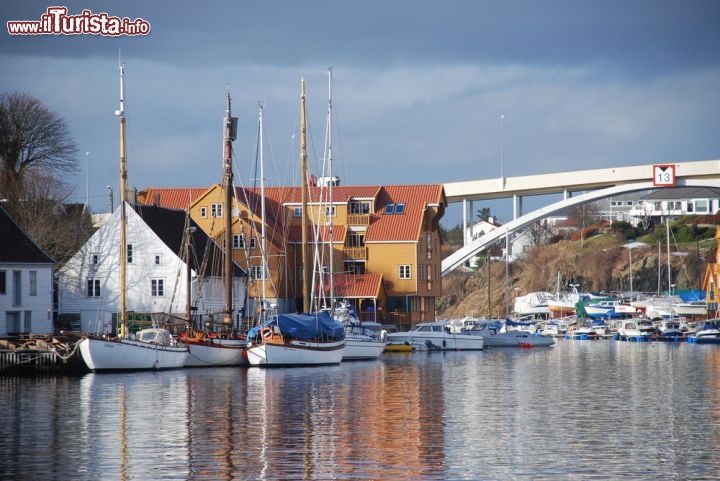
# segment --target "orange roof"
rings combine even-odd
[[[365,236],[365,242],[410,241],[417,241],[426,207],[430,205],[446,206],[442,184],[432,184],[430,185],[386,186],[381,188],[381,191],[375,203],[376,210]],[[387,205],[392,204],[404,204],[404,211],[400,214],[391,214],[385,213]]]
[[[148,188],[137,193],[138,202],[147,205],[152,205],[166,208],[187,210],[189,206],[206,192],[209,188]]]
[[[417,241],[424,215],[427,205],[446,206],[442,184],[423,185],[383,186],[334,186],[332,190],[333,203],[346,203],[352,200],[367,199],[373,200],[375,210],[365,236],[365,242]],[[142,203],[170,208],[185,209],[207,191],[209,188],[149,188],[138,193],[138,200]],[[283,219],[283,204],[301,204],[301,187],[265,187],[265,218],[268,225],[278,225]],[[235,187],[235,195],[239,202],[248,206],[251,212],[260,217],[260,188]],[[310,202],[327,202],[328,188],[310,187],[309,192]],[[386,214],[386,207],[392,203],[404,205],[404,211],[400,214]],[[346,230],[344,226],[335,226],[332,238],[336,240],[345,239]],[[293,227],[288,234],[291,239],[300,239],[300,229]],[[324,234],[322,238],[327,240],[328,236]]]
[[[335,298],[378,298],[381,292],[382,278],[382,274],[333,274],[333,287]],[[329,285],[325,285],[325,295],[329,295]]]

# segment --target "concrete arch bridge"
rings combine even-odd
[[[513,197],[514,220],[472,241],[442,261],[442,277],[498,241],[544,218],[569,207],[625,193],[654,189],[680,187],[711,187],[720,188],[720,160],[709,160],[670,164],[660,164],[590,170],[452,183],[443,184],[448,202],[463,202],[463,226],[467,226],[468,213],[473,213],[472,201]],[[564,194],[562,200],[522,215],[522,197],[529,195],[558,194]],[[571,195],[577,192],[585,192],[580,195]]]

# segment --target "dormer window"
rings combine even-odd
[[[403,214],[405,209],[405,204],[403,203],[391,203],[386,205],[384,212],[385,214],[394,215],[392,214],[398,215]]]

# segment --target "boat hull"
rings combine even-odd
[[[185,367],[207,367],[238,366],[249,365],[246,350],[247,341],[241,340],[216,339],[209,341],[192,341],[188,340],[184,344],[188,346],[189,352],[185,363]]]
[[[425,346],[427,349],[438,350],[484,350],[484,340],[482,336],[475,336],[468,334],[458,334],[427,332],[421,334],[414,331],[407,331],[409,332],[392,333],[387,336],[388,343],[397,344],[406,344],[419,347]]]
[[[161,370],[166,369],[183,368],[188,355],[188,349],[184,346],[164,346],[125,339],[117,340],[96,339],[88,337],[79,342],[80,353],[88,368],[93,371]]]
[[[376,359],[385,351],[386,343],[382,341],[376,340],[354,339],[350,337],[346,337],[345,342],[345,347],[342,358],[343,361],[354,360],[359,360]]]
[[[482,334],[485,348],[512,347],[546,347],[554,345],[555,341],[551,337],[531,335],[526,333],[518,332],[505,332],[507,333],[489,334]]]
[[[288,343],[274,342],[263,342],[259,344],[250,344],[247,349],[247,354],[249,365],[263,367],[282,367],[338,364],[342,361],[345,344],[344,340],[328,342],[315,342],[294,340]]]

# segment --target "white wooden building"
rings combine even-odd
[[[214,315],[216,321],[225,307],[224,278],[222,274],[222,253],[219,247],[180,210],[126,204],[127,225],[126,308],[130,316],[167,313],[184,318],[188,301],[187,282],[186,245],[182,239],[190,239],[191,296],[190,303],[193,307],[193,317],[206,322]],[[120,310],[120,206],[58,273],[58,310],[61,318],[73,324],[73,328],[86,332],[113,332]],[[233,262],[233,319],[239,324],[246,296],[246,273]]]
[[[54,262],[30,237],[0,205],[0,336],[6,336],[10,334],[48,334],[53,332],[53,276]]]

